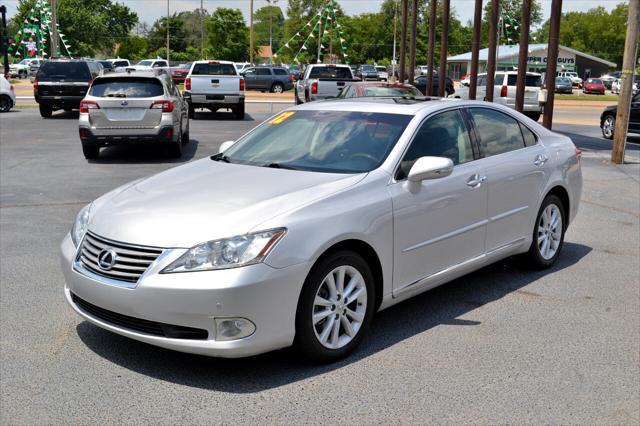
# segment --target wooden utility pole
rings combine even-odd
[[[401,19],[401,40],[400,45],[399,82],[404,83],[406,78],[405,73],[406,46],[407,38],[407,28],[408,0],[402,0]]]
[[[254,4],[254,0],[250,0],[250,37],[249,56],[250,60],[249,61],[251,65],[253,65],[254,59],[254,30],[253,26]]]
[[[436,18],[436,14],[437,0],[430,0],[429,7],[430,5],[429,16],[428,55],[428,67],[427,74],[426,95],[431,97],[432,93],[433,79],[434,58],[435,40]]]
[[[417,24],[418,4],[418,0],[412,0],[412,6],[411,29],[410,48],[408,77],[409,83],[413,84],[415,75],[415,67],[417,36]]]
[[[628,124],[632,95],[634,79],[634,73],[638,43],[638,28],[640,16],[640,0],[629,0],[627,29],[621,79],[622,79],[622,92],[618,103],[611,160],[614,164],[622,164],[624,160]]]
[[[485,95],[486,101],[493,102],[494,94],[494,89],[496,66],[496,55],[498,23],[499,16],[500,0],[491,0],[491,14],[489,22],[489,43],[487,63],[486,93]]]
[[[450,0],[444,0],[443,7],[441,43],[440,60],[439,73],[438,75],[439,79],[438,96],[444,97],[445,95],[447,68],[448,37],[449,33],[450,2]]]
[[[525,90],[528,59],[528,43],[530,23],[531,5],[531,0],[523,0],[522,7],[522,21],[520,27],[520,41],[516,87],[516,94],[515,109],[520,112],[523,112]]]
[[[482,14],[482,0],[475,0],[474,15],[472,41],[472,54],[470,70],[468,71],[470,75],[470,82],[468,96],[470,100],[476,100],[478,66],[481,30]]]
[[[557,68],[557,62],[559,46],[559,33],[562,8],[562,0],[552,0],[549,37],[547,52],[546,84],[547,96],[547,100],[544,108],[543,125],[548,129],[552,129],[553,116],[555,93],[555,84]]]
[[[59,38],[57,24],[57,0],[51,0],[51,19],[52,21],[50,25],[51,31],[50,35],[51,37],[51,58],[57,57],[59,50],[58,45]]]
[[[200,0],[200,23],[201,43],[201,59],[204,59],[204,15],[203,0]]]

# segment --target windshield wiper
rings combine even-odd
[[[227,163],[231,163],[231,162],[230,158],[222,153],[220,153],[209,157],[214,161],[219,161]]]
[[[280,169],[295,170],[299,170],[298,168],[284,164],[280,163],[274,163],[269,163],[264,165],[263,167],[274,168]]]

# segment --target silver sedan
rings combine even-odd
[[[490,103],[446,100],[368,99],[309,103],[277,114],[235,142],[223,143],[220,153],[117,188],[83,208],[62,245],[62,266],[67,281],[63,291],[70,306],[86,320],[113,332],[155,345],[186,352],[225,357],[247,356],[293,345],[306,357],[329,362],[349,354],[363,338],[376,312],[510,255],[521,255],[532,267],[547,268],[559,258],[566,229],[577,214],[582,184],[580,153],[569,138],[551,132],[511,109]]]

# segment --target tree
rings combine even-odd
[[[564,13],[560,22],[560,30],[559,43],[564,46],[572,48],[614,62],[620,66],[622,65],[628,13],[628,4],[619,3],[611,12],[607,12],[603,7],[592,8],[586,12],[572,12]],[[546,21],[538,33],[540,39],[547,42],[549,32],[549,21]]]
[[[254,12],[254,39],[256,45],[269,45],[270,33],[271,33],[273,41],[273,52],[276,52],[280,48],[284,34],[284,26],[285,20],[281,9],[277,6],[270,5],[260,8]]]
[[[183,20],[180,19],[176,13],[169,17],[169,32],[170,50],[178,52],[186,50],[187,45],[187,34]],[[163,17],[155,21],[148,35],[149,51],[155,51],[163,46],[166,50],[167,21],[167,17]]]
[[[200,28],[201,22],[205,22],[209,15],[206,9],[199,9],[199,8],[192,11],[188,11],[180,12],[177,16],[179,20],[183,22],[183,26],[186,30],[187,28],[185,42],[186,46],[196,47],[199,52],[201,44],[201,33]],[[205,41],[207,36],[205,27]]]
[[[248,56],[249,36],[249,30],[245,23],[242,13],[239,9],[223,8],[217,8],[206,21],[207,36],[208,44],[207,50],[210,57],[234,61],[246,61]]]
[[[113,52],[116,44],[126,39],[129,33],[138,20],[138,16],[123,4],[114,3],[110,0],[58,0],[58,18],[60,26],[64,29],[75,56],[92,56],[101,51],[108,53]],[[16,14],[11,20],[11,28],[15,31],[22,23],[35,5],[36,0],[20,0]]]
[[[500,44],[519,44],[519,26],[522,22],[522,0],[502,0],[500,3],[500,15],[507,21],[513,21],[517,24],[518,29],[513,29],[511,42],[507,41],[503,29],[500,35]],[[481,33],[481,44],[488,47],[489,31],[489,23],[491,15],[491,0],[489,0],[484,9]],[[531,9],[530,27],[532,28],[541,23],[543,18],[541,4],[539,0],[532,0]]]
[[[116,54],[118,57],[128,59],[134,61],[139,60],[147,56],[148,46],[147,39],[136,35],[132,35],[121,42],[117,50],[116,49]]]

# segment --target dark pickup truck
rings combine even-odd
[[[53,110],[63,109],[69,111],[80,108],[80,103],[85,96],[94,78],[101,74],[102,67],[98,62],[78,60],[52,60],[43,63],[36,75],[33,85],[35,101],[39,104],[40,115],[45,118],[51,117]]]

